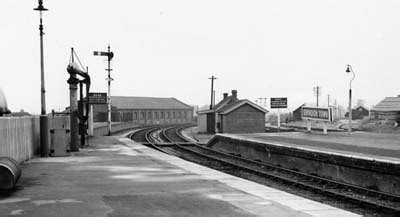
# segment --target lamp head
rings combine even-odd
[[[39,5],[38,6],[37,8],[34,8],[34,10],[41,11],[47,11],[48,9],[43,6],[43,0],[38,0]]]
[[[349,65],[347,65],[346,73],[350,73],[351,71],[351,66]]]

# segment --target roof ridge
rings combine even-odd
[[[111,102],[112,106],[114,106],[120,109],[191,109],[192,107],[173,97],[148,97],[126,96],[111,96]]]

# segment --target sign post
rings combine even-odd
[[[286,97],[284,98],[272,98],[270,99],[271,105],[271,109],[278,109],[278,132],[280,132],[280,108],[287,108],[287,99]]]
[[[278,132],[280,132],[280,109],[278,109]]]
[[[94,131],[93,126],[94,119],[93,114],[94,116],[93,109],[93,104],[107,104],[107,93],[99,92],[91,92],[89,93],[88,94],[88,99],[87,101],[90,106],[89,117],[89,124],[88,133],[91,137],[92,136],[94,135]]]

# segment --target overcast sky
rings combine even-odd
[[[305,102],[315,102],[313,86],[322,86],[321,104],[327,104],[327,93],[341,105],[347,106],[350,75],[345,72],[347,64],[351,64],[357,76],[353,83],[354,105],[357,99],[365,99],[368,105],[374,105],[387,96],[397,96],[400,92],[400,1],[344,0],[279,0],[273,1],[257,0],[203,0],[199,1],[183,0],[148,0],[144,1],[122,0],[107,1],[103,0],[68,1],[44,0],[44,6],[50,10],[44,13],[45,74],[47,111],[63,109],[69,104],[68,75],[66,68],[69,60],[70,48],[74,47],[82,62],[89,67],[89,72],[92,78],[92,92],[106,92],[106,59],[92,55],[94,50],[105,50],[109,42],[115,54],[112,64],[113,70],[112,95],[131,96],[175,97],[188,104],[203,105],[210,103],[210,75],[218,77],[215,83],[217,101],[222,97],[222,93],[237,89],[239,98],[254,100],[260,97],[288,97],[289,107],[293,108]],[[36,0],[2,0],[0,17],[1,35],[1,53],[0,87],[4,90],[10,109],[14,111],[22,109],[35,113],[40,113],[39,13],[32,10],[38,4]]]

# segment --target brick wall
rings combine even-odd
[[[193,120],[193,111],[190,109],[122,109],[119,110],[115,109],[112,112],[112,122],[133,122],[143,124],[147,124],[151,125],[153,124],[176,123],[191,123]],[[107,112],[94,112],[94,122],[107,122]]]
[[[245,104],[226,115],[222,115],[222,129],[223,133],[254,133],[265,132],[265,113],[249,105]]]

